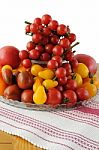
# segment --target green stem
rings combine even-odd
[[[25,21],[25,24],[31,24],[29,25],[33,24],[27,21]]]
[[[76,42],[75,44],[70,47],[70,49],[71,49],[77,45],[81,43],[80,42]]]

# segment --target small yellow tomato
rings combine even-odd
[[[12,67],[9,65],[4,65],[2,68],[2,70],[7,69],[11,70],[12,72]]]
[[[74,69],[73,68],[74,73],[76,73],[80,74],[82,78],[84,78],[88,77],[89,71],[86,65],[82,63],[79,63],[77,67]]]
[[[44,68],[37,64],[33,65],[32,64],[31,70],[31,74],[35,76],[39,76],[38,75],[39,72],[44,70]]]
[[[76,80],[78,88],[79,87],[82,85],[83,81],[81,75],[77,73],[74,73],[73,75],[73,79]]]

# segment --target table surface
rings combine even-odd
[[[4,132],[0,131],[0,150],[45,150],[40,148],[39,148],[35,146],[27,141],[19,137],[8,134]],[[97,77],[99,77],[99,62],[98,65]]]

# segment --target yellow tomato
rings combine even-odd
[[[32,66],[31,69],[31,74],[35,76],[39,76],[38,75],[39,72],[44,70],[43,67],[39,66],[41,65],[36,64]]]
[[[83,81],[81,75],[77,73],[74,73],[73,76],[74,80],[76,80],[78,88],[79,87],[82,85]]]
[[[81,86],[88,90],[90,97],[90,98],[96,95],[97,91],[97,89],[95,85],[88,82],[85,83]]]
[[[73,68],[74,73],[76,73],[80,74],[82,78],[86,78],[88,76],[89,72],[89,71],[86,65],[82,63],[79,63],[78,66],[78,68],[77,66],[74,70]]]
[[[1,68],[3,69],[1,70],[8,69],[12,70],[12,67],[9,65],[5,65]]]

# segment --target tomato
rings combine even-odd
[[[52,54],[52,50],[54,46],[52,45],[54,44],[47,44],[46,46],[45,44],[45,49],[47,53]]]
[[[76,39],[76,35],[74,33],[70,33],[69,35],[69,39],[70,43],[73,43]]]
[[[66,38],[64,38],[60,40],[59,45],[60,45],[64,48],[68,49],[70,46],[70,41]]]
[[[35,48],[35,44],[31,41],[29,41],[26,46],[28,51],[29,51]]]
[[[58,62],[58,66],[61,66],[62,64],[62,57],[58,56],[54,56],[53,55],[52,60],[56,60]]]
[[[58,81],[59,85],[65,85],[67,82],[67,77],[65,76],[66,77],[58,78]]]
[[[36,45],[35,49],[39,51],[40,53],[40,54],[44,52],[44,47],[41,45]]]
[[[43,30],[43,34],[46,35],[50,35],[51,33],[51,29],[47,27],[44,27]]]
[[[88,90],[90,97],[90,98],[96,95],[97,93],[97,89],[95,85],[87,82],[81,85],[83,86],[80,87],[86,88],[84,89]]]
[[[60,91],[55,88],[51,88],[50,90],[49,88],[47,95],[47,99],[46,104],[48,104],[54,106],[55,106],[61,103],[62,101],[62,95]]]
[[[19,56],[21,60],[27,59],[29,57],[29,53],[25,50],[22,50],[19,52]]]
[[[30,33],[30,25],[28,24],[25,28],[25,32],[28,33]]]
[[[67,28],[64,24],[60,24],[59,26],[58,24],[57,30],[57,34],[61,35],[65,35],[67,32]]]
[[[53,20],[49,22],[48,27],[52,30],[56,31],[58,26],[58,22],[55,20]]]
[[[35,18],[34,21],[35,24],[41,25],[41,18]]]
[[[64,50],[62,47],[62,46],[57,45],[55,46],[54,46],[53,50],[53,54],[59,56],[61,56],[63,54]]]
[[[74,72],[80,74],[82,78],[84,78],[88,77],[89,73],[89,71],[86,65],[82,63],[78,63],[78,67],[74,68],[73,69]]]
[[[32,49],[29,53],[29,57],[30,59],[34,59],[35,60],[39,58],[40,54],[40,52],[38,50],[34,49]]]
[[[65,59],[68,61],[71,61],[74,57],[74,53],[70,50],[68,51],[67,51],[65,55]]]
[[[26,68],[30,68],[32,64],[30,60],[31,59],[24,59],[22,62],[23,66]]]
[[[81,101],[89,99],[90,97],[88,90],[84,88],[78,88],[76,91],[78,99],[79,100]]]
[[[58,78],[62,78],[66,76],[66,71],[63,67],[59,67],[61,68],[58,68],[55,72],[56,77]]]
[[[49,43],[49,37],[47,36],[43,36],[41,42],[41,44],[45,46],[45,45]]]
[[[30,25],[30,31],[33,33],[37,33],[39,28],[38,25],[33,23],[33,24]]]
[[[96,77],[89,78],[88,76],[88,78],[84,78],[83,81],[83,83],[90,82],[88,83],[94,84],[98,89],[99,85],[99,79]]]
[[[64,96],[63,103],[67,104],[67,107],[71,107],[75,105],[77,101],[77,97],[76,93],[72,90],[67,90],[63,92],[63,98]]]
[[[69,63],[65,63],[64,65],[63,63],[63,66],[66,70],[66,76],[67,76],[71,75],[72,71],[71,66]]]
[[[33,33],[32,40],[34,43],[38,43],[41,42],[42,38],[42,35],[39,33],[35,33],[34,35]]]
[[[57,35],[53,35],[51,38],[51,43],[54,44],[58,44],[59,41],[59,37]]]
[[[77,87],[80,87],[83,83],[83,81],[81,75],[77,73],[74,73],[72,76],[72,77],[77,83]]]
[[[43,15],[41,20],[43,25],[44,23],[45,25],[49,24],[49,23],[52,19],[50,15],[46,14],[44,15]]]
[[[49,61],[50,59],[50,54],[46,52],[44,53],[42,53],[40,57],[40,60],[43,61]]]
[[[76,90],[77,88],[77,82],[76,81],[72,79],[68,79],[66,84],[64,88],[67,90]]]
[[[55,60],[49,60],[47,64],[47,67],[50,69],[54,69],[58,68],[58,62]]]
[[[75,58],[73,58],[70,62],[71,67],[74,69],[78,67],[78,60]]]

